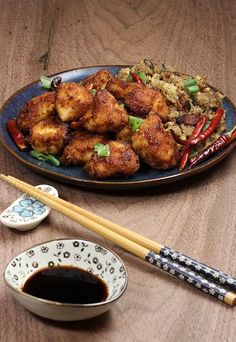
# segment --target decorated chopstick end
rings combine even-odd
[[[170,259],[186,267],[191,269],[196,272],[201,274],[205,277],[212,280],[214,282],[216,282],[232,290],[232,291],[236,291],[236,279],[222,272],[208,266],[198,261],[183,254],[168,247],[163,247],[160,251],[160,255],[161,255]]]
[[[182,280],[200,290],[216,298],[221,301],[226,303],[230,305],[235,305],[236,301],[236,295],[233,293],[226,290],[220,286],[207,280],[200,275],[173,261],[167,258],[150,251],[147,255],[145,259],[150,263],[165,271],[174,276]]]

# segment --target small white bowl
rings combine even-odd
[[[23,252],[10,261],[5,270],[5,280],[13,295],[26,309],[38,315],[49,319],[61,321],[72,321],[88,319],[99,315],[109,310],[114,303],[119,299],[124,292],[127,286],[127,272],[123,263],[117,255],[108,249],[89,241],[76,239],[59,239],[40,244],[29,249]],[[71,304],[52,301],[39,298],[28,294],[22,291],[25,281],[34,273],[45,267],[60,266],[73,266],[90,272],[99,277],[104,281],[108,288],[108,296],[106,300],[102,302],[91,304]]]
[[[15,201],[6,209],[1,213],[0,218],[1,223],[10,228],[12,228],[20,231],[24,231],[29,230],[34,228],[38,225],[49,215],[51,208],[42,203],[26,194],[24,194]],[[40,185],[36,186],[36,187],[58,198],[58,193],[56,189],[49,185]]]

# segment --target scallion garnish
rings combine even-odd
[[[91,92],[94,97],[97,93],[97,90],[96,89],[92,89]]]
[[[33,149],[30,153],[30,154],[32,157],[37,159],[40,160],[51,163],[53,165],[57,167],[60,165],[60,161],[52,155],[48,154],[50,155],[45,155],[34,150]]]
[[[140,127],[144,121],[143,119],[133,116],[129,115],[128,117],[129,123],[131,126],[133,132],[136,132]]]
[[[191,86],[196,85],[196,83],[197,83],[195,79],[186,79],[188,80],[184,80],[184,87],[187,88]]]
[[[202,131],[204,132],[209,126],[210,125],[210,121],[208,121],[208,123],[207,121],[203,127]]]
[[[200,90],[198,85],[193,85],[186,88],[186,89],[189,94],[189,95],[193,95],[199,92]]]
[[[41,86],[46,89],[51,89],[51,81],[47,76],[43,75],[41,75],[40,78]]]
[[[188,93],[189,95],[193,95],[199,92],[200,90],[195,79],[186,79],[188,80],[184,80],[184,85],[185,89]]]
[[[132,83],[133,80],[133,78],[130,72],[127,79],[127,81],[131,81]]]
[[[120,105],[119,103],[120,107],[125,108],[125,107],[124,103],[120,103]]]
[[[110,149],[108,144],[103,145],[105,144],[103,144],[99,143],[94,145],[94,151],[97,153],[98,157],[109,157],[110,155]]]
[[[146,83],[147,79],[146,74],[143,72],[139,71],[135,71],[135,72],[140,79],[145,83]]]

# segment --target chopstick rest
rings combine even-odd
[[[190,270],[183,266],[177,263],[172,261],[166,257],[161,256],[155,253],[150,251],[147,255],[145,259],[150,263],[156,266],[161,269],[193,286],[202,291],[213,296],[219,300],[228,304],[232,305],[232,301],[235,302],[236,298],[235,294],[226,290],[219,285],[216,284],[207,280],[199,274]]]
[[[200,274],[209,279],[213,280],[213,281],[223,285],[223,286],[228,288],[233,291],[236,291],[236,279],[218,270],[208,266],[194,259],[183,254],[168,247],[162,247],[159,253],[162,256],[167,257],[175,262],[192,270],[195,271]]]
[[[32,197],[25,193],[19,198],[15,201],[6,209],[1,213],[0,218],[1,223],[6,226],[20,231],[24,231],[32,229],[39,225],[41,221],[45,219],[49,214],[51,210],[49,207]],[[47,185],[39,185],[35,187],[53,196],[58,197],[58,192],[54,187]]]

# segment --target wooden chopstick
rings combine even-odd
[[[57,202],[55,197],[39,189],[36,190],[33,186],[30,186],[22,181],[20,182],[12,177],[1,175],[0,177],[17,188],[26,193],[45,204],[51,208],[57,211],[70,218],[76,222],[86,227],[95,232],[99,231],[99,235],[116,243],[133,254],[143,259],[144,259],[146,255],[149,250],[146,248],[114,232],[94,221],[86,217],[81,214],[76,212],[68,207],[66,207],[64,203]]]
[[[126,250],[144,260],[145,260],[163,270],[185,281],[203,291],[232,306],[236,304],[236,294],[226,290],[220,286],[205,279],[201,275],[186,268],[164,256],[159,255],[137,243],[103,226],[97,222],[87,217],[83,216],[84,209],[82,210],[78,206],[76,211],[74,205],[62,200],[60,201],[56,198],[28,184],[18,180],[10,176],[1,175],[0,177],[17,188],[40,201],[59,212],[107,239],[115,243]],[[91,217],[97,216],[93,213]],[[106,221],[110,223],[110,221],[103,219]],[[77,209],[80,209],[80,214]],[[67,203],[65,207],[65,202]]]
[[[177,262],[183,266],[189,268],[194,271],[202,275],[206,278],[223,285],[233,291],[236,291],[236,279],[226,274],[204,264],[196,260],[177,251],[165,246],[158,243],[139,234],[112,222],[104,218],[94,214],[86,210],[68,202],[60,198],[56,198],[53,200],[62,205],[66,208],[70,209],[99,224],[125,237],[150,250],[170,259],[175,262]],[[7,177],[37,192],[37,191],[41,191],[31,185],[24,182],[12,176]],[[49,198],[53,197],[50,194],[44,193]]]
[[[54,198],[54,201],[75,212],[82,215],[87,218],[96,222],[123,236],[155,252],[160,253],[160,251],[164,246],[135,232],[130,231],[130,230],[108,220],[71,203],[60,198],[55,198],[49,194],[45,192],[45,196],[49,198]],[[40,190],[16,178],[9,175],[8,178],[13,180],[35,191],[39,190],[40,194]]]

